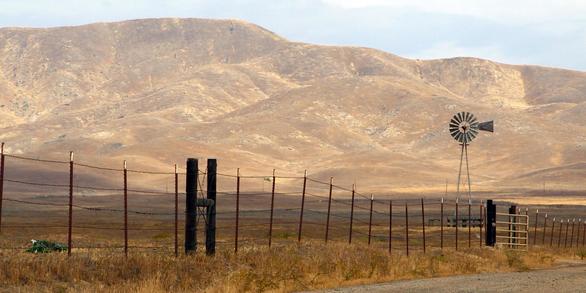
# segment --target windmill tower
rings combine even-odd
[[[461,112],[454,115],[450,121],[449,128],[450,133],[453,138],[461,144],[461,152],[458,177],[457,182],[457,195],[459,198],[462,173],[462,165],[465,158],[466,164],[466,173],[468,182],[468,198],[471,199],[471,188],[468,157],[468,153],[467,149],[472,140],[478,135],[479,131],[493,132],[494,128],[493,129],[494,124],[492,120],[485,122],[478,122],[474,115],[468,112]]]

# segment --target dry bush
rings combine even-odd
[[[5,291],[39,291],[64,292],[87,291],[136,292],[161,292],[165,291],[182,292],[204,291],[211,292],[235,292],[292,291],[342,286],[383,281],[499,271],[516,271],[553,265],[556,257],[568,258],[576,255],[576,251],[557,251],[542,249],[535,249],[528,252],[518,252],[498,249],[480,248],[457,251],[447,250],[443,252],[434,249],[426,254],[414,253],[410,257],[394,252],[391,256],[387,251],[363,246],[334,243],[326,244],[311,242],[298,245],[276,246],[269,250],[265,247],[244,247],[236,256],[230,251],[219,251],[215,257],[209,257],[201,253],[177,258],[165,255],[131,253],[127,259],[118,252],[77,252],[69,259],[66,254],[31,254],[22,252],[0,251],[0,284]]]

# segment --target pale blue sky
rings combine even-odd
[[[0,0],[0,26],[45,27],[84,24],[94,22],[156,17],[237,18],[258,24],[290,40],[324,44],[365,46],[383,50],[406,57],[427,59],[460,56],[474,56],[506,63],[521,64],[533,64],[581,70],[586,72],[586,1],[574,0],[405,0],[220,0],[214,1],[192,0],[170,0],[164,1],[140,0]]]

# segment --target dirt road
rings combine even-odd
[[[558,293],[565,292],[586,292],[586,265],[576,265],[552,269],[525,272],[509,273],[492,273],[473,275],[459,276],[394,282],[327,290],[321,292],[366,292],[370,293],[387,292],[554,292]]]

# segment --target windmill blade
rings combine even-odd
[[[458,123],[459,123],[463,121],[464,112],[461,112],[457,114],[458,118],[457,121],[458,119]]]
[[[493,132],[494,132],[494,122],[492,121],[486,121],[488,122],[483,122],[478,124],[478,129],[482,131]]]
[[[460,142],[461,142],[462,134],[463,133],[459,132],[457,133],[456,134],[455,139]]]

